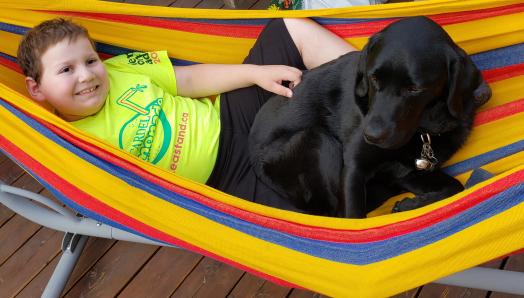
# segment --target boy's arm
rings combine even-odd
[[[302,72],[298,69],[292,67],[281,65],[265,65],[239,64],[234,65],[216,64],[198,64],[189,66],[174,66],[175,70],[177,83],[177,94],[183,96],[194,98],[199,98],[218,94],[237,89],[250,86],[255,84],[268,91],[291,98],[292,90],[281,85],[282,81],[290,81],[290,87],[296,86],[300,81]]]

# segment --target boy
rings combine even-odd
[[[316,67],[354,49],[346,42],[312,21],[305,19],[277,19],[269,22],[242,65],[212,65],[172,66],[165,52],[132,53],[114,57],[102,62],[86,29],[68,20],[54,19],[42,23],[29,31],[19,45],[18,59],[26,77],[25,82],[30,95],[34,100],[47,103],[54,108],[56,114],[73,125],[94,135],[142,159],[178,174],[242,198],[277,207],[293,209],[286,200],[281,198],[256,179],[248,161],[247,144],[249,130],[257,111],[273,93],[291,97],[292,91],[280,83],[288,80],[291,86],[300,83],[301,69]],[[219,94],[214,104],[208,97]]]

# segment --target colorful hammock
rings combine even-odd
[[[0,149],[19,164],[68,206],[88,217],[151,239],[185,248],[222,261],[283,285],[302,287],[331,296],[375,297],[395,294],[521,249],[524,245],[524,81],[524,4],[519,0],[440,0],[314,11],[242,11],[166,8],[93,1],[34,1],[0,1]],[[134,50],[167,49],[175,65],[198,63],[240,63],[265,23],[272,17],[311,17],[361,49],[369,36],[398,18],[413,15],[426,15],[442,25],[457,43],[470,53],[494,91],[491,101],[479,111],[473,132],[465,147],[452,158],[445,167],[446,172],[465,182],[473,170],[482,168],[495,176],[445,200],[417,210],[387,215],[388,206],[369,214],[375,216],[360,220],[319,217],[280,210],[251,203],[161,170],[76,129],[28,99],[15,55],[20,36],[29,28],[45,19],[66,15],[87,27],[99,44],[99,52],[106,57]]]

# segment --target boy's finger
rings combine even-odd
[[[300,78],[298,80],[292,81],[290,82],[289,87],[292,89],[296,87],[301,81]]]
[[[288,97],[288,98],[292,97],[293,93],[291,90],[291,89],[284,87],[283,85],[275,84],[273,89],[272,92],[279,95]]]

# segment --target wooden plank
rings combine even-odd
[[[77,264],[74,269],[69,280],[65,286],[64,293],[66,293],[73,288],[76,283],[86,275],[89,271],[117,242],[116,240],[101,238],[90,238],[79,259]]]
[[[259,0],[261,1],[257,1],[254,5],[250,7],[250,9],[254,9],[265,10],[269,7],[270,3],[270,0]]]
[[[327,298],[329,297],[320,294],[305,290],[301,289],[293,289],[293,290],[289,296],[287,297],[292,298]],[[347,297],[352,297],[351,293],[348,293]]]
[[[176,2],[173,0],[149,0],[148,2],[147,0],[147,5],[158,6],[169,6],[174,2]],[[125,0],[125,3],[132,4],[139,4],[146,5],[144,2],[146,1],[136,0]]]
[[[265,280],[255,276],[249,273],[245,273],[235,287],[227,297],[229,298],[246,297],[272,297],[276,298],[281,297],[287,297],[291,290],[290,288],[286,288]]]
[[[208,9],[219,9],[223,7],[224,7],[224,5],[223,1],[217,0],[215,1],[203,1],[196,5],[195,8]]]
[[[80,257],[76,266],[64,290],[65,294],[96,262],[116,241],[114,240],[95,238],[90,238],[83,252]],[[36,297],[40,297],[56,266],[62,254],[60,252],[43,270],[39,272],[35,278],[17,295],[17,298],[21,298],[25,297],[29,298]]]
[[[227,297],[229,298],[246,297],[255,297],[258,290],[263,286],[265,282],[264,280],[253,275],[249,273],[245,273],[237,284],[231,292]]]
[[[204,258],[182,284],[174,293],[171,297],[179,297],[181,298],[197,296],[202,297],[225,297],[231,290],[242,276],[243,272],[226,264],[214,260],[209,258]]]
[[[119,241],[72,287],[70,291],[66,293],[65,297],[84,297],[88,296],[95,297],[115,297],[125,286],[128,282],[140,269],[143,265],[153,254],[157,250],[156,246]]]
[[[124,289],[119,296],[124,297],[168,297],[179,287],[187,276],[203,258],[203,256],[181,249],[162,247],[147,263],[143,268]]]
[[[21,188],[30,191],[37,193],[42,191],[43,187],[30,175],[24,172],[21,177],[11,184],[12,186]],[[2,227],[8,220],[14,216],[14,212],[9,209],[3,205],[0,204],[0,227]]]
[[[267,281],[265,281],[261,288],[255,293],[255,297],[287,297],[291,291],[292,289],[278,285],[274,283]]]
[[[34,223],[28,221],[20,215],[16,215],[6,223],[0,230],[0,243],[3,243],[0,246],[0,264],[2,264],[8,260],[10,256],[14,254],[19,248],[23,246],[25,242],[40,230],[41,226]]]
[[[24,173],[24,170],[17,165],[16,163],[9,159],[7,159],[0,163],[0,181],[2,181],[2,183],[9,184],[13,183],[16,180]]]
[[[176,0],[175,2],[170,5],[170,6],[174,7],[187,8],[192,8],[199,4],[203,0]]]
[[[0,286],[2,293],[2,297],[9,297],[15,295],[20,291],[60,252],[60,244],[64,233],[44,228],[37,232],[25,245],[8,259],[0,268]]]
[[[423,287],[420,287],[392,296],[392,298],[413,298],[418,297],[419,290],[420,292],[422,288]]]
[[[16,296],[18,298],[27,298],[40,297],[42,294],[52,274],[53,270],[56,266],[60,258],[61,254],[57,254],[50,263],[46,265],[44,269],[39,272]]]
[[[0,152],[0,164],[5,161],[8,157],[1,151]]]

